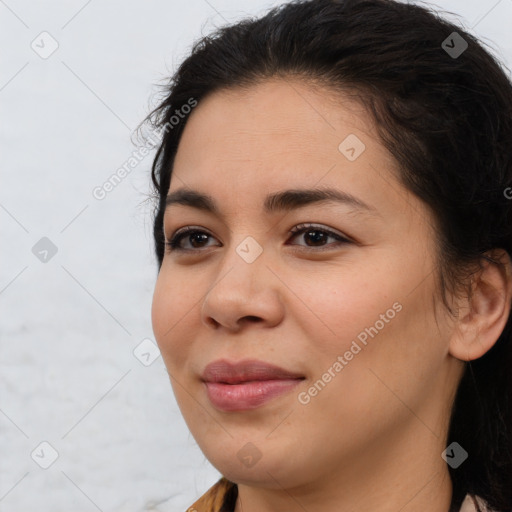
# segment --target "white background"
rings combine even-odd
[[[172,0],[57,0],[49,1],[0,0],[1,40],[0,97],[1,185],[0,192],[1,261],[0,270],[0,510],[12,512],[117,511],[183,511],[220,477],[201,453],[181,417],[161,356],[146,367],[132,352],[144,339],[153,338],[150,311],[157,266],[153,251],[151,204],[148,199],[152,154],[143,159],[102,201],[94,198],[91,191],[102,184],[138,150],[129,137],[155,101],[156,84],[167,78],[184,58],[194,40],[219,26],[248,14],[254,15],[282,2],[255,0]],[[435,5],[461,16],[465,26],[494,46],[498,57],[509,66],[512,62],[512,0],[444,0]],[[57,247],[57,253],[45,263],[36,258],[31,249],[44,236]],[[41,51],[51,49],[51,40],[39,35],[46,30],[58,44],[57,50],[44,60],[30,47],[33,40]],[[59,456],[46,470],[35,462],[49,463],[52,451],[40,442],[47,441]]]

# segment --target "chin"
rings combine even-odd
[[[224,477],[233,482],[239,484],[270,489],[279,489],[293,487],[298,484],[303,475],[305,465],[293,456],[287,456],[285,452],[281,453],[273,447],[267,446],[260,451],[261,458],[252,461],[248,458],[253,448],[244,443],[242,449],[231,448],[237,443],[232,442],[229,449],[208,451],[202,450],[209,461]]]

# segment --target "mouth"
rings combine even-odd
[[[226,360],[219,360],[207,365],[202,375],[202,379],[206,387],[207,396],[214,407],[224,412],[249,410],[260,407],[269,401],[290,391],[300,383],[306,377],[298,373],[289,371],[266,362],[255,360],[245,360],[234,364]]]

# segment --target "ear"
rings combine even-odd
[[[497,249],[484,254],[503,263],[504,268],[483,258],[483,269],[473,276],[471,285],[472,297],[465,297],[459,300],[458,317],[450,343],[449,352],[455,358],[465,361],[477,359],[489,351],[498,339],[505,327],[511,313],[512,301],[512,269],[510,255],[502,249]]]

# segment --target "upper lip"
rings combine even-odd
[[[304,376],[284,369],[266,362],[257,360],[244,360],[234,363],[221,359],[213,362],[207,365],[202,374],[203,381],[208,382],[215,382],[233,384],[250,381],[293,379],[304,378]]]

